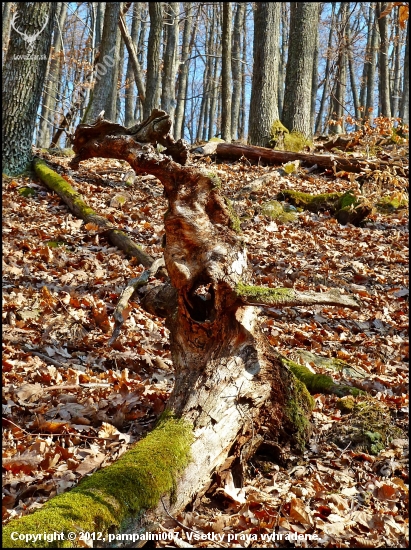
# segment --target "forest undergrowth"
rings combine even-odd
[[[230,476],[216,481],[194,509],[177,519],[200,534],[225,534],[220,547],[408,547],[408,202],[404,179],[383,173],[370,173],[367,178],[298,166],[290,172],[288,167],[254,166],[245,160],[219,164],[209,157],[193,159],[216,173],[241,222],[243,238],[255,273],[255,284],[269,287],[293,287],[296,291],[337,289],[358,296],[362,304],[360,311],[325,306],[272,308],[263,320],[267,339],[277,351],[317,372],[330,375],[367,391],[371,405],[364,396],[340,400],[335,395],[314,394],[313,433],[305,451],[301,455],[288,447],[265,449],[248,463],[243,488],[236,488]],[[115,324],[111,315],[126,283],[143,272],[143,267],[110,244],[97,228],[73,217],[57,195],[50,192],[34,174],[13,178],[3,176],[3,522],[38,509],[50,498],[75,486],[84,477],[116,460],[152,427],[163,410],[174,381],[165,321],[148,314],[139,305],[138,296],[128,303],[127,317],[120,335],[112,346],[107,345]],[[124,231],[154,258],[162,256],[163,214],[167,208],[161,183],[152,176],[135,177],[126,162],[93,158],[82,163],[78,172],[68,169],[69,158],[36,151],[83,195],[85,202]],[[310,193],[353,192],[375,207],[363,227],[342,226],[328,212],[299,211],[280,201],[276,194],[287,188]],[[354,444],[351,430],[355,413],[378,402],[378,410],[369,416],[368,442]],[[162,531],[173,531],[186,546],[215,547],[207,536],[198,540],[171,519],[161,526]],[[262,534],[316,534],[318,539],[307,541],[264,542]],[[382,435],[369,419],[376,415],[376,427],[385,422],[387,429]],[[263,184],[254,188],[252,183],[263,177]],[[280,216],[272,201],[281,202]],[[229,533],[237,536],[228,542]]]

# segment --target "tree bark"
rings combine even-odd
[[[221,75],[222,81],[221,104],[221,136],[225,141],[230,142],[232,138],[231,135],[231,97],[232,93],[231,70],[232,46],[231,42],[232,38],[232,2],[223,2],[222,9],[222,48],[223,52],[222,59],[222,70]]]
[[[326,53],[326,63],[324,72],[325,76],[323,83],[323,90],[321,98],[319,111],[316,120],[314,133],[316,134],[323,131],[323,121],[325,110],[326,101],[328,97],[329,93],[330,73],[331,53],[333,33],[334,28],[335,10],[335,2],[332,2],[332,9],[331,14],[330,27],[328,37],[328,41]]]
[[[315,44],[315,34],[312,28],[318,24],[319,2],[291,2],[291,9],[289,51],[287,64],[283,114],[282,122],[289,131],[298,131],[306,137],[310,137],[312,133],[310,126],[312,73]]]
[[[150,116],[152,110],[158,107],[160,96],[160,48],[163,22],[162,19],[163,7],[163,2],[149,2],[150,28],[148,42],[147,61],[146,95],[143,104],[143,118],[145,119]]]
[[[374,9],[374,16],[372,24],[371,43],[369,57],[367,80],[366,110],[365,114],[365,118],[368,119],[369,123],[372,124],[374,118],[375,100],[375,94],[374,89],[375,85],[376,65],[376,52],[378,48],[377,16]]]
[[[17,4],[11,36],[3,71],[3,116],[2,125],[3,147],[2,157],[3,165],[3,172],[9,175],[15,175],[20,173],[26,168],[32,157],[32,142],[38,110],[50,52],[52,33],[56,8],[56,3],[51,2],[35,3],[27,3],[23,2]]]
[[[125,111],[125,126],[127,127],[134,123],[135,123],[134,115],[135,101],[134,83],[135,75],[140,72],[139,78],[141,79],[141,90],[137,87],[138,95],[142,90],[145,94],[145,89],[140,65],[138,61],[137,54],[134,46],[137,42],[140,22],[140,3],[136,2],[134,5],[131,29],[131,34],[124,33],[123,26],[127,31],[125,23],[123,24],[124,19],[119,21],[120,30],[129,55],[128,59],[126,75]]]
[[[406,41],[404,61],[404,73],[402,95],[400,103],[400,117],[404,124],[409,124],[409,20],[407,20],[407,26]]]
[[[43,102],[41,114],[41,120],[39,130],[39,134],[37,142],[39,147],[49,147],[50,143],[50,131],[52,123],[51,119],[55,119],[55,114],[51,110],[55,104],[58,93],[60,67],[61,65],[61,52],[63,41],[62,33],[67,14],[67,6],[64,2],[58,5],[60,10],[58,17],[58,24],[55,28],[53,40],[52,54],[48,70],[47,79],[47,84],[43,94]]]
[[[248,140],[250,144],[265,147],[269,144],[272,124],[279,118],[278,109],[278,74],[279,52],[278,47],[281,3],[259,2],[255,4],[254,19],[253,77],[250,103],[249,130]]]
[[[334,92],[331,103],[331,119],[329,128],[331,134],[339,134],[344,133],[344,114],[347,80],[347,50],[346,29],[348,22],[348,12],[349,4],[346,2],[341,2],[338,17],[338,34],[339,38],[338,45],[338,50],[337,69],[335,79]]]
[[[104,27],[100,50],[99,62],[97,66],[97,73],[96,82],[94,88],[92,102],[86,118],[87,121],[94,121],[101,111],[105,111],[105,116],[110,120],[115,120],[116,114],[116,106],[120,41],[120,33],[118,29],[118,23],[121,11],[121,2],[107,2],[104,18]]]
[[[389,63],[389,46],[388,27],[389,15],[380,16],[387,7],[388,3],[386,2],[377,2],[376,13],[380,38],[380,47],[378,53],[379,79],[379,114],[386,117],[391,117],[390,94]]]
[[[168,2],[165,7],[167,17],[164,28],[168,30],[166,34],[167,39],[164,51],[163,60],[163,73],[162,84],[161,109],[165,110],[169,115],[174,125],[174,114],[176,105],[175,96],[175,88],[176,72],[178,56],[179,26],[179,2]]]
[[[175,139],[177,140],[184,137],[183,125],[184,123],[184,113],[186,101],[186,93],[188,77],[189,63],[189,58],[193,40],[191,42],[190,38],[192,31],[193,16],[192,11],[194,8],[191,2],[184,2],[185,18],[182,42],[181,57],[178,79],[178,85],[177,102],[175,115],[174,132]]]
[[[234,24],[232,54],[232,68],[233,90],[231,113],[231,136],[234,140],[238,135],[239,115],[241,95],[241,35],[245,14],[246,4],[243,2],[237,2]]]
[[[6,57],[7,50],[10,33],[11,9],[12,11],[13,2],[3,2],[2,21],[2,62]]]

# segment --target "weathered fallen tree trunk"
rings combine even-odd
[[[171,352],[175,371],[175,385],[167,406],[168,421],[192,427],[184,432],[190,444],[190,461],[174,459],[175,450],[159,441],[159,446],[148,459],[145,480],[133,476],[136,496],[132,503],[127,502],[129,516],[141,514],[142,508],[155,507],[154,517],[165,517],[162,502],[155,506],[161,492],[169,492],[169,509],[172,514],[180,511],[211,484],[212,474],[232,468],[240,479],[243,466],[265,437],[280,444],[286,441],[301,449],[310,432],[308,417],[313,402],[306,388],[269,345],[263,334],[258,317],[262,306],[306,304],[310,300],[358,308],[358,302],[345,295],[300,294],[293,291],[286,293],[252,286],[252,273],[241,237],[234,229],[238,229],[238,223],[218,187],[218,178],[205,170],[183,166],[166,156],[157,154],[152,147],[140,143],[124,129],[122,134],[117,127],[111,135],[108,121],[101,121],[93,126],[80,125],[76,130],[73,145],[76,156],[72,163],[75,168],[81,160],[93,157],[126,159],[137,174],[151,173],[162,182],[169,205],[165,218],[166,242],[164,257],[170,281],[150,288],[143,302],[152,313],[166,317],[166,325],[170,331]],[[102,522],[103,526],[99,530],[98,517],[92,510],[92,500],[108,502],[110,494],[116,495],[112,508],[116,510],[126,470],[114,464],[109,472],[122,474],[117,479],[108,478],[108,495],[104,486],[104,470],[98,475],[104,487],[88,489],[94,476],[63,497],[70,502],[70,495],[85,491],[91,500],[80,504],[91,506],[86,530],[103,532],[107,536],[110,520],[113,527],[125,529],[125,513],[117,522],[111,517]],[[173,474],[175,483],[173,491],[156,480],[156,491],[148,500],[143,497],[149,490],[150,473],[156,462],[166,458],[179,466]],[[64,532],[85,530],[80,517],[71,518],[61,526]],[[183,159],[181,152],[173,153],[171,147],[169,153]],[[136,454],[140,445],[144,445],[144,440],[135,447]],[[161,139],[171,142],[164,134]]]
[[[316,165],[323,168],[334,169],[338,171],[342,171],[358,173],[368,170],[386,170],[391,173],[397,173],[408,178],[408,166],[405,167],[397,163],[389,162],[381,160],[366,160],[350,157],[344,157],[333,154],[325,154],[299,153],[275,150],[261,147],[230,143],[217,143],[215,153],[218,158],[228,160],[237,160],[243,157],[250,161],[259,162],[264,162],[270,164],[280,164],[299,160],[310,166]]]
[[[343,193],[328,193],[313,195],[293,190],[283,190],[277,194],[277,199],[283,201],[285,200],[294,206],[299,207],[312,212],[318,212],[328,210],[337,220],[340,224],[344,225],[351,224],[357,226],[372,212],[372,206],[368,203],[359,201],[351,191]]]
[[[149,267],[154,260],[151,256],[144,252],[140,246],[130,239],[127,234],[120,230],[116,229],[114,225],[105,218],[97,213],[85,203],[81,195],[64,179],[58,174],[48,167],[45,161],[37,157],[33,161],[33,165],[36,173],[43,182],[63,200],[73,214],[87,223],[91,223],[99,227],[110,242],[131,256],[136,257],[142,265]]]

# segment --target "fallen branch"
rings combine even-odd
[[[261,147],[229,143],[218,143],[215,150],[218,158],[230,160],[237,160],[243,157],[251,161],[258,162],[262,161],[271,164],[280,164],[299,160],[311,166],[316,164],[323,168],[334,169],[338,171],[342,171],[358,173],[370,170],[386,170],[391,173],[397,173],[408,178],[408,165],[406,167],[396,163],[380,160],[364,160],[352,157],[344,157],[332,154],[323,155],[308,153],[299,153],[275,150]]]
[[[150,277],[155,276],[159,268],[164,265],[164,259],[160,258],[153,262],[153,264],[138,277],[131,279],[126,287],[123,291],[113,314],[115,325],[112,336],[107,344],[111,346],[119,336],[122,325],[126,319],[125,310],[131,297],[137,289],[147,284]]]
[[[39,178],[53,191],[60,197],[74,215],[87,223],[91,223],[97,226],[104,231],[104,234],[111,243],[131,256],[136,257],[142,265],[146,267],[151,266],[154,260],[150,255],[143,251],[141,247],[131,240],[126,233],[115,228],[115,226],[104,217],[97,213],[85,203],[82,196],[64,179],[54,171],[50,169],[44,160],[38,157],[34,157],[33,163],[35,171]]]
[[[236,288],[237,294],[243,303],[250,305],[258,305],[272,307],[284,307],[314,305],[321,305],[342,306],[352,309],[359,310],[361,306],[360,302],[353,296],[342,294],[338,289],[334,289],[327,292],[319,293],[310,291],[304,292],[298,291],[291,288],[271,288],[256,286],[250,286],[239,283]]]

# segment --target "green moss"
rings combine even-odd
[[[230,220],[230,226],[235,232],[240,233],[241,233],[241,223],[240,219],[235,211],[235,210],[232,203],[228,198],[224,196],[224,199],[228,209]]]
[[[168,412],[162,418],[156,428],[115,463],[85,479],[75,488],[50,500],[40,509],[34,513],[9,522],[3,529],[3,547],[73,547],[73,543],[55,541],[49,542],[43,540],[34,542],[16,541],[11,538],[11,533],[48,533],[61,532],[65,534],[72,532],[102,532],[104,536],[114,528],[119,529],[129,518],[157,505],[161,495],[175,490],[177,476],[189,462],[191,444],[193,439],[192,428],[185,420],[175,418]]]
[[[214,142],[223,143],[226,142],[222,139],[217,137],[212,137],[209,141],[210,142]]]
[[[311,212],[317,212],[321,209],[335,211],[342,194],[336,193],[327,193],[315,195],[292,190],[283,190],[277,194],[277,199],[282,201],[287,200],[288,202],[296,207],[300,207]]]
[[[48,187],[54,191],[60,196],[63,194],[69,197],[74,205],[81,213],[83,220],[89,216],[95,216],[98,214],[84,202],[80,194],[76,191],[73,188],[68,182],[50,168],[48,166],[45,161],[39,158],[35,158],[33,161],[34,168],[37,175],[46,183]]]
[[[240,282],[236,287],[236,292],[238,296],[243,298],[250,302],[262,303],[268,305],[272,304],[273,305],[290,301],[292,301],[295,295],[293,290],[288,288],[270,288],[258,286],[254,286],[246,285]]]
[[[281,223],[287,223],[295,220],[297,216],[295,212],[285,212],[280,202],[276,201],[270,201],[263,204],[261,208],[262,208],[262,214],[272,219],[277,220]]]
[[[308,419],[309,415],[314,407],[314,401],[304,384],[297,377],[293,376],[289,383],[285,385],[286,389],[286,405],[284,411],[286,419],[285,426],[289,425],[293,435],[294,442],[299,449],[303,450],[311,432],[311,425]]]
[[[285,136],[289,133],[288,129],[277,119],[273,123],[271,127],[270,136],[270,140],[268,145],[273,148],[283,149],[284,145],[284,140]]]
[[[47,247],[51,248],[55,248],[63,246],[67,245],[66,244],[66,242],[62,241],[56,241],[50,240],[52,241],[48,241],[45,243]]]
[[[222,183],[220,178],[213,172],[206,172],[206,174],[205,175],[211,180],[213,187],[218,189],[221,190],[222,188]]]
[[[296,152],[301,152],[304,148],[312,146],[312,142],[308,139],[301,133],[297,131],[292,131],[291,133],[285,134],[284,139],[284,150],[289,151]]]
[[[389,196],[385,196],[380,199],[377,204],[377,208],[380,212],[385,213],[389,213],[399,209],[407,208],[409,203],[407,199],[403,196],[395,195],[391,195]]]
[[[351,449],[363,451],[375,455],[382,451],[390,442],[393,438],[401,438],[406,437],[405,433],[394,425],[389,409],[382,402],[367,396],[355,400],[352,409],[350,404],[350,410],[344,411],[349,413],[339,425],[332,428],[326,438],[335,443],[341,448],[346,448],[349,444]]]
[[[339,200],[337,208],[340,209],[344,209],[349,208],[353,205],[355,207],[358,202],[356,198],[352,193],[351,191],[348,191],[342,195]]]
[[[33,188],[27,187],[23,187],[18,189],[18,193],[26,198],[36,196],[37,193],[36,192]]]
[[[303,382],[310,393],[316,394],[317,393],[328,393],[337,395],[341,397],[347,395],[357,396],[365,393],[357,388],[351,386],[338,384],[335,383],[332,378],[326,375],[313,373],[310,369],[286,358],[282,357],[281,360],[285,366],[289,368],[296,378]]]

